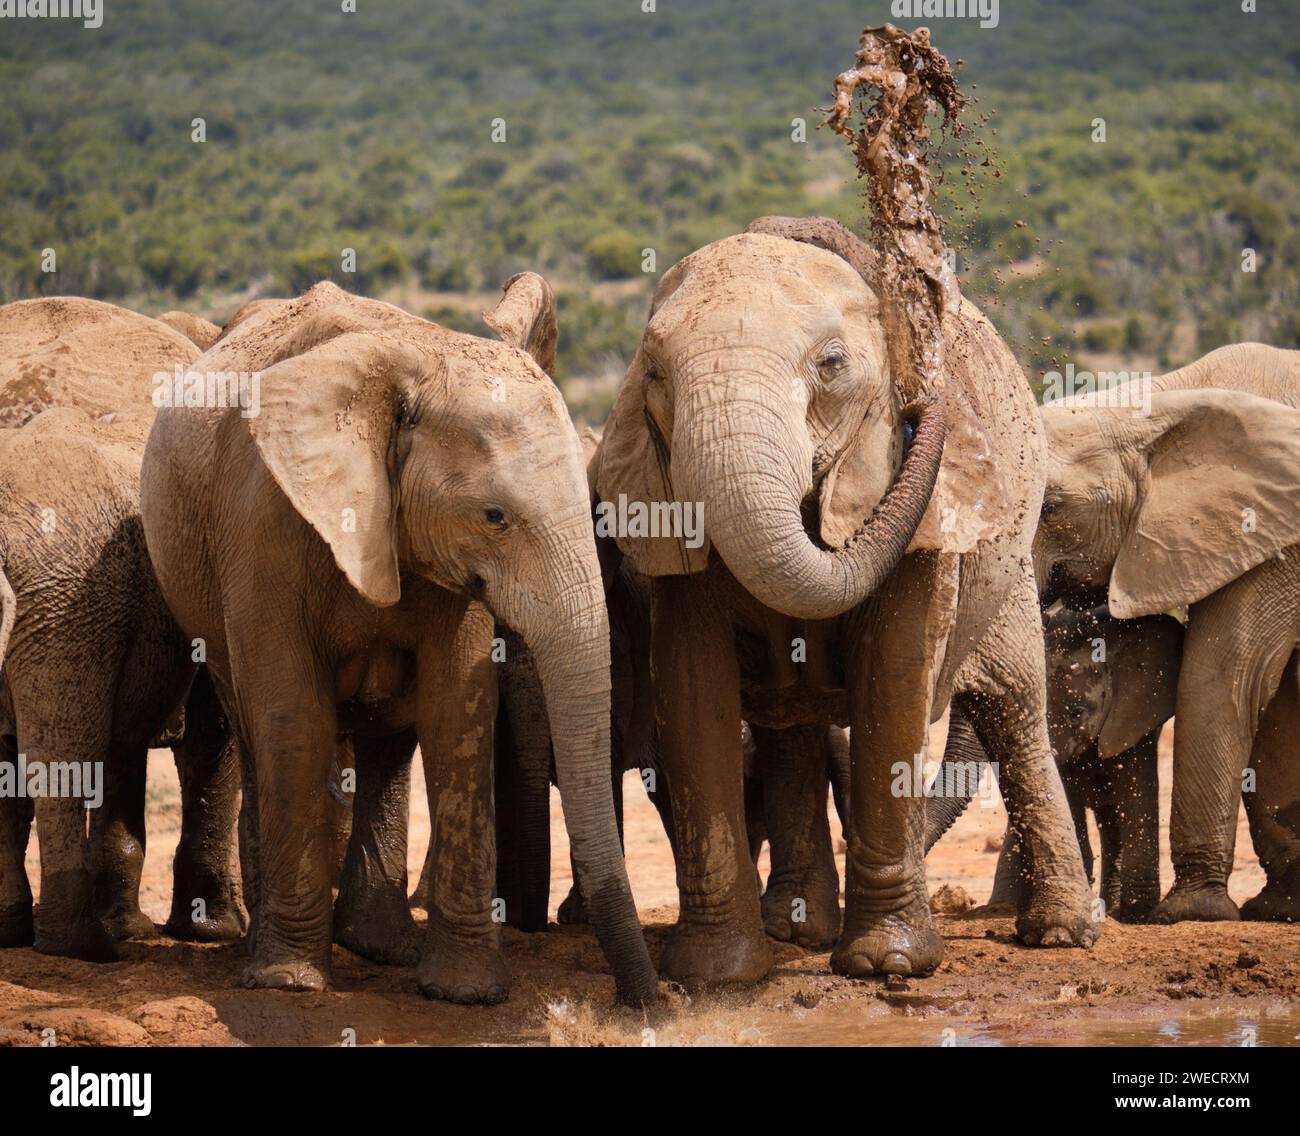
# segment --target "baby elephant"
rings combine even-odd
[[[1048,722],[1053,750],[1059,764],[1088,878],[1093,880],[1093,854],[1087,830],[1086,811],[1093,811],[1101,840],[1101,895],[1108,913],[1122,921],[1142,921],[1160,898],[1157,739],[1163,723],[1173,716],[1184,633],[1179,621],[1165,614],[1118,621],[1103,607],[1084,612],[1064,608],[1046,619],[1044,629],[1048,678]],[[998,865],[991,903],[1015,904],[1022,876],[1019,841],[1010,829]],[[944,765],[986,760],[969,723],[953,713]],[[927,814],[927,848],[932,845],[965,809],[969,795],[932,796]],[[938,783],[974,786],[977,779],[949,777],[945,768]]]

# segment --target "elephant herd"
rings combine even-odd
[[[1095,391],[1039,406],[995,327],[967,300],[944,317],[944,389],[907,405],[891,371],[871,248],[834,221],[767,217],[686,257],[660,278],[643,334],[601,438],[576,432],[553,380],[558,327],[551,288],[532,272],[510,279],[481,339],[322,283],[295,299],[246,303],[222,330],[179,312],[154,320],[93,300],[44,298],[0,307],[0,537],[0,944],[93,960],[114,958],[116,941],[155,933],[139,906],[148,746],[173,747],[183,803],[168,934],[201,941],[249,937],[248,986],[318,991],[328,984],[334,942],[379,962],[416,966],[422,993],[459,1002],[499,1002],[510,988],[500,924],[543,931],[549,914],[549,786],[559,786],[576,882],[558,917],[592,924],[624,1003],[653,1003],[660,975],[693,990],[761,981],[772,965],[771,938],[825,949],[839,975],[928,975],[943,958],[926,891],[925,855],[975,791],[940,792],[946,768],[993,769],[1010,821],[992,898],[1016,905],[1016,936],[1028,946],[1091,946],[1106,917],[1155,921],[1300,917],[1300,353],[1250,343],[1224,348],[1152,382],[1142,402]],[[638,768],[675,853],[681,914],[655,966],[642,933],[621,851],[622,773]],[[429,918],[417,933],[406,872],[411,760],[422,755],[432,832],[417,899]],[[1171,889],[1160,898],[1156,735],[1175,716]],[[1240,912],[1227,894],[1239,799],[1269,882]],[[842,896],[825,808],[831,785],[848,842]],[[933,785],[927,732],[947,712],[949,740]],[[34,818],[42,870],[37,907],[23,865]],[[1087,809],[1100,833],[1100,904],[1092,896]],[[764,838],[773,864],[765,888],[754,866]],[[639,512],[658,524],[594,523]],[[340,800],[351,830],[335,840]]]

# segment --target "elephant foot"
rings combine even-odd
[[[497,1004],[507,999],[510,983],[509,969],[499,949],[487,943],[464,944],[441,940],[426,943],[417,971],[418,986],[424,997],[461,1004]]]
[[[114,943],[133,939],[146,939],[156,937],[157,929],[154,923],[137,906],[111,912],[102,918],[105,930]]]
[[[225,942],[237,940],[248,926],[248,920],[236,903],[228,906],[208,907],[202,918],[194,918],[189,908],[178,908],[175,904],[164,928],[165,933],[179,940],[194,942]]]
[[[101,921],[88,915],[65,921],[61,920],[52,928],[52,920],[42,918],[38,909],[35,921],[34,949],[40,953],[92,962],[116,962],[119,956],[115,945]]]
[[[419,933],[401,890],[375,888],[366,892],[363,898],[348,902],[345,894],[341,893],[334,914],[334,942],[378,965],[415,966],[420,958]]]
[[[834,973],[852,978],[866,978],[875,975],[927,976],[935,970],[944,955],[944,944],[934,927],[927,899],[917,898],[899,911],[846,918],[845,928],[831,956],[831,967]]]
[[[841,927],[838,880],[806,879],[787,882],[770,883],[762,898],[764,930],[768,936],[782,942],[789,942],[811,950],[823,949],[837,942]]]
[[[574,883],[565,899],[560,905],[557,914],[557,922],[562,925],[576,925],[585,924],[589,922],[583,898],[578,886]]]
[[[1093,917],[1093,896],[1085,886],[1074,888],[1031,889],[1027,902],[1018,910],[1016,920],[1016,937],[1024,945],[1045,948],[1090,948],[1100,936],[1102,924]]]
[[[1159,900],[1158,890],[1144,891],[1135,896],[1128,893],[1122,894],[1117,904],[1108,909],[1108,914],[1121,923],[1130,924],[1143,924],[1149,922],[1153,911]]]
[[[34,929],[33,908],[31,902],[27,901],[10,907],[0,908],[0,948],[26,947],[31,946],[34,940]]]
[[[275,989],[296,992],[323,992],[329,984],[328,971],[311,962],[301,959],[263,962],[255,959],[245,969],[243,976],[243,986],[252,989]]]
[[[1150,922],[1160,924],[1170,924],[1185,921],[1236,921],[1241,918],[1238,908],[1228,895],[1225,884],[1180,885],[1176,883],[1170,891],[1151,913]]]
[[[771,948],[760,928],[742,929],[733,925],[711,926],[689,923],[679,923],[665,947],[660,962],[660,973],[665,979],[678,983],[690,993],[708,989],[755,984],[766,977],[773,963]]]
[[[1264,921],[1300,922],[1300,871],[1293,871],[1279,879],[1269,879],[1264,888],[1254,897],[1241,906],[1240,916],[1243,920]]]

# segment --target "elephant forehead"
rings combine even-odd
[[[861,278],[840,256],[808,244],[763,234],[742,234],[715,242],[693,253],[681,263],[683,279],[678,291],[703,289],[724,294],[753,294],[760,288],[769,296],[779,296],[787,300],[801,298],[812,301],[840,291],[846,296],[871,292]]]

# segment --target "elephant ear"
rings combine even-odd
[[[1181,623],[1171,616],[1160,615],[1110,624],[1119,630],[1114,642],[1108,644],[1108,667],[1111,695],[1105,719],[1097,739],[1097,751],[1101,758],[1117,757],[1127,751],[1174,715],[1184,632]]]
[[[554,379],[558,334],[558,327],[554,294],[548,282],[537,273],[525,272],[511,277],[503,286],[504,295],[492,311],[484,314],[484,322],[501,340],[525,351],[550,378]]]
[[[1235,391],[1207,389],[1154,393],[1149,429],[1131,431],[1145,451],[1146,465],[1137,485],[1138,499],[1113,568],[1109,588],[1109,608],[1120,619],[1157,613],[1199,601],[1300,540],[1300,409]]]
[[[248,421],[261,459],[294,507],[330,547],[338,567],[362,596],[377,606],[391,606],[401,597],[394,524],[395,503],[390,448],[405,392],[413,388],[428,367],[425,358],[412,346],[365,333],[348,333],[278,363],[261,375],[261,410]]]
[[[670,451],[645,403],[648,380],[640,353],[632,362],[607,423],[596,460],[595,485],[600,507],[617,515],[621,500],[626,504],[637,503],[672,502],[679,499],[673,491]],[[705,569],[711,544],[705,535],[699,548],[689,548],[682,536],[626,536],[615,530],[614,534],[620,551],[631,560],[636,571],[649,576],[692,574]]]
[[[1032,437],[1037,415],[1019,366],[998,331],[975,305],[963,299],[957,309],[943,318],[946,413],[946,433],[943,457],[934,495],[908,550],[935,549],[955,553],[969,553],[979,541],[991,540],[1019,517],[1018,503],[995,459],[989,428],[1004,413],[991,404],[1022,392],[1025,402],[1025,437]]]
[[[945,403],[946,432],[941,470],[930,502],[908,550],[933,549],[955,553],[967,553],[981,540],[991,539],[1015,514],[1008,491],[993,458],[993,448],[985,423],[991,420],[992,411],[983,404],[1004,386],[990,381],[990,375],[1007,374],[1023,386],[1018,367],[991,323],[971,304],[963,300],[959,311],[944,320],[946,370]],[[892,416],[872,411],[827,475],[821,495],[821,537],[829,548],[840,548],[860,529],[888,488],[901,461],[901,443],[892,426]]]

